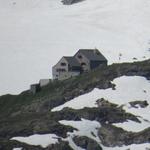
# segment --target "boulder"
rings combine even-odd
[[[92,139],[89,138],[85,136],[79,137],[78,138],[77,136],[73,138],[74,141],[76,145],[84,149],[89,150],[102,150],[102,149],[98,143]]]
[[[144,101],[136,101],[130,102],[130,105],[135,108],[139,108],[137,107],[143,108],[147,107],[149,105],[147,101],[146,100]]]

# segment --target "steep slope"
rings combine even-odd
[[[80,48],[93,48],[97,47],[106,57],[109,61],[109,64],[116,62],[123,62],[132,61],[136,59],[141,60],[148,58],[150,58],[149,46],[150,24],[149,17],[150,19],[150,2],[146,0],[88,0],[69,6],[63,6],[60,0],[0,0],[0,53],[1,51],[0,60],[0,66],[1,70],[0,79],[0,94],[13,93],[18,93],[28,88],[30,84],[36,82],[41,78],[51,78],[51,67],[64,55],[72,55]],[[119,54],[121,58],[119,61]]]
[[[149,119],[150,103],[149,99],[150,91],[150,60],[132,63],[115,64],[86,73],[80,76],[63,81],[52,82],[38,93],[33,96],[28,90],[17,96],[7,95],[0,97],[0,108],[1,112],[0,117],[0,147],[6,150],[10,150],[14,148],[25,148],[28,150],[89,150],[117,150],[115,149],[125,150],[130,148],[135,149],[147,150],[150,146],[150,117]]]

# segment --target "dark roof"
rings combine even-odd
[[[80,66],[79,62],[77,61],[75,57],[71,57],[65,56],[64,57],[67,61],[71,67],[74,66]]]
[[[94,49],[79,49],[79,51],[77,53],[79,52],[83,54],[85,57],[91,61],[107,61],[107,59],[98,51],[100,50]]]

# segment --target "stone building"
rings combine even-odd
[[[60,61],[52,68],[53,78],[54,79],[62,80],[67,79],[71,77],[79,75],[81,71],[80,63],[77,61],[75,57],[62,57]]]
[[[62,80],[67,79],[71,77],[76,76],[84,72],[89,72],[89,71],[94,69],[98,67],[105,66],[107,66],[107,59],[98,51],[100,50],[94,49],[81,49],[72,57],[65,57],[65,56],[61,58],[59,62],[52,68],[53,78],[54,79]]]
[[[39,83],[41,88],[42,87],[43,87],[49,84],[51,81],[50,79],[40,79]]]
[[[81,67],[83,72],[87,72],[101,66],[107,66],[107,59],[101,54],[99,50],[95,49],[91,50],[92,49],[80,49],[74,56],[80,64]]]
[[[44,86],[48,85],[51,81],[50,79],[40,79],[39,83],[34,84],[30,85],[30,92],[33,94],[35,94],[41,91]]]

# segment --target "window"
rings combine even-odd
[[[81,66],[85,66],[87,64],[83,62],[82,64],[81,62]]]
[[[82,59],[82,56],[80,55],[77,56],[79,57],[77,58]]]
[[[61,63],[61,66],[66,66],[66,63]]]
[[[61,68],[56,69],[57,72],[66,72],[66,70]]]

